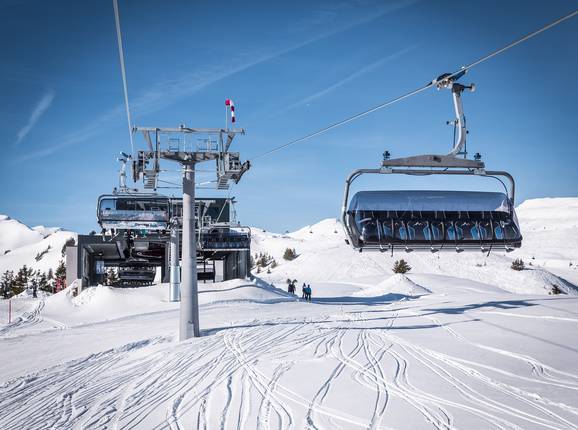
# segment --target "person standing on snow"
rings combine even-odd
[[[305,290],[306,297],[305,297],[307,301],[311,302],[311,295],[312,291],[310,285],[308,284]]]
[[[303,283],[302,290],[302,297],[303,299],[307,299],[306,291],[307,287],[305,283]]]
[[[37,291],[38,285],[35,279],[34,281],[33,279],[32,284],[32,296],[33,298],[37,298]]]

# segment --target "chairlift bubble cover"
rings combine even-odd
[[[361,191],[356,193],[351,200],[349,207],[349,212],[362,211],[398,211],[429,212],[433,211],[460,212],[510,212],[510,206],[508,198],[505,194],[496,192],[451,191],[413,190],[411,191]]]

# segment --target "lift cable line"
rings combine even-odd
[[[363,117],[376,111],[392,105],[398,102],[420,93],[434,86],[438,86],[449,81],[457,76],[466,72],[470,69],[506,51],[519,44],[524,42],[545,31],[577,15],[578,15],[578,9],[577,9],[544,26],[539,29],[528,34],[480,58],[452,73],[443,75],[435,79],[423,86],[375,106],[371,108],[325,127],[304,136],[268,150],[249,159],[251,162],[257,159],[271,154],[298,143],[302,142]]]
[[[129,105],[127,83],[124,59],[124,53],[123,48],[121,31],[120,24],[120,20],[117,0],[113,0],[113,5],[114,11],[117,37],[119,56],[122,77],[123,85],[125,106],[128,124],[130,142],[131,146],[131,155],[134,156],[134,151],[133,130],[130,109]]]

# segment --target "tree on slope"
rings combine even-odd
[[[267,253],[258,253],[260,254],[256,255],[255,264],[258,267],[266,268],[264,267],[266,267],[274,261],[273,257]]]
[[[48,275],[44,272],[40,273],[39,271],[39,275],[37,277],[38,288],[43,291],[48,292],[52,292],[52,287],[48,278]]]
[[[23,292],[28,286],[29,281],[33,273],[33,269],[29,268],[25,265],[20,268],[15,277],[12,288],[12,295],[17,295]]]
[[[15,279],[13,271],[6,270],[8,271],[5,271],[0,279],[0,292],[4,298],[9,298],[11,295],[11,291],[13,287]]]
[[[411,270],[411,266],[403,259],[400,259],[395,262],[393,267],[392,269],[394,273],[399,273],[403,274],[407,273]]]
[[[61,260],[55,272],[54,272],[56,291],[58,291],[66,287],[66,267],[64,261]]]
[[[294,248],[286,248],[285,253],[284,251],[283,259],[290,261],[295,260],[293,259],[297,258],[297,254]]]
[[[41,260],[51,249],[51,245],[47,245],[49,246],[44,250],[36,254],[35,259],[37,262]]]
[[[511,267],[511,269],[517,271],[522,271],[525,269],[525,265],[522,259],[516,259],[512,262]]]

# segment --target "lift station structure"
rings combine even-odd
[[[220,262],[223,280],[248,277],[250,268],[250,229],[237,223],[234,208],[235,198],[195,197],[195,172],[197,163],[215,162],[214,168],[202,172],[215,171],[215,180],[210,182],[217,190],[228,190],[232,183],[237,183],[250,167],[249,161],[241,162],[239,153],[230,151],[235,136],[245,133],[244,129],[224,128],[190,128],[183,125],[175,128],[134,127],[132,132],[142,134],[147,149],[139,150],[133,156],[122,153],[119,186],[111,194],[99,196],[97,207],[97,217],[102,234],[80,235],[75,249],[68,253],[68,265],[76,268],[75,278],[80,279],[83,287],[97,284],[103,281],[107,267],[118,267],[119,285],[146,285],[153,282],[157,267],[161,267],[162,282],[170,282],[169,300],[181,301],[180,340],[200,336],[198,310],[198,280],[215,280],[216,274],[215,262]],[[161,165],[162,161],[176,162],[181,166],[182,182],[182,197],[170,197],[157,193],[162,173],[166,171]],[[126,185],[126,166],[131,165],[134,183],[142,181],[144,192]],[[229,103],[226,109],[232,113]]]

